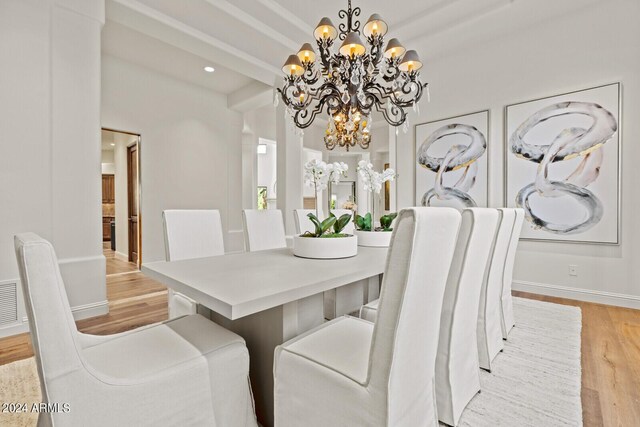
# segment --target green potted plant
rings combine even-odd
[[[363,183],[363,187],[371,196],[371,211],[363,216],[359,215],[355,215],[354,221],[356,229],[355,233],[358,238],[358,242],[360,246],[382,247],[388,247],[391,239],[392,223],[398,213],[391,213],[380,216],[380,226],[376,226],[374,213],[376,201],[385,182],[394,180],[396,176],[394,169],[387,169],[382,172],[378,172],[373,169],[373,165],[362,159],[358,165],[358,173]]]
[[[316,214],[310,213],[307,216],[314,225],[314,230],[295,236],[293,240],[293,251],[294,255],[305,258],[330,259],[351,257],[357,255],[357,237],[353,235],[342,232],[351,219],[351,214],[344,214],[338,218],[331,211],[327,218],[321,220],[318,216],[318,192],[327,188],[328,182],[338,183],[348,169],[348,164],[337,162],[330,164],[314,159],[304,165],[304,172],[305,184],[314,188],[316,207]]]

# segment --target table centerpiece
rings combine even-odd
[[[380,217],[380,226],[377,227],[375,221],[375,205],[379,198],[380,192],[385,182],[394,180],[396,176],[395,170],[389,168],[381,172],[375,171],[372,164],[362,159],[358,164],[357,171],[363,183],[363,189],[370,194],[371,210],[363,216],[356,214],[354,220],[356,229],[355,233],[358,238],[358,243],[360,246],[379,247],[388,247],[391,239],[392,223],[398,213],[391,213],[385,214]]]
[[[293,252],[295,256],[307,258],[326,259],[346,258],[357,255],[357,236],[341,232],[351,219],[352,214],[344,214],[338,218],[331,211],[326,219],[320,220],[318,213],[318,192],[322,191],[327,188],[329,182],[338,183],[342,177],[346,176],[348,165],[342,162],[327,163],[314,159],[304,164],[304,183],[314,189],[316,212],[307,215],[314,226],[314,231],[309,231],[293,237]]]

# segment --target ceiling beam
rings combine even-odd
[[[227,107],[230,109],[242,112],[250,111],[265,106],[270,105],[273,101],[273,88],[270,86],[260,82],[255,81],[227,95]]]
[[[296,27],[303,32],[310,35],[313,34],[314,29],[301,19],[290,11],[275,1],[273,0],[257,0],[258,4],[259,3],[287,21],[292,25]]]
[[[239,8],[226,0],[205,0],[206,2],[258,32],[279,43],[283,46],[293,51],[297,51],[300,46],[301,45],[266,24],[252,15]]]
[[[188,52],[221,64],[230,69],[235,70],[249,77],[264,83],[269,84],[273,82],[275,76],[281,76],[280,69],[210,35],[196,29],[180,21],[135,0],[108,0],[106,4],[107,18]]]

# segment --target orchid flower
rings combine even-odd
[[[379,195],[383,185],[386,181],[393,181],[397,175],[393,169],[389,168],[385,170],[381,173],[374,170],[372,164],[362,159],[358,164],[357,170],[363,182],[363,187],[365,191],[374,192]]]

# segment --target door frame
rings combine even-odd
[[[141,269],[142,263],[142,210],[142,202],[143,192],[141,166],[141,161],[142,139],[141,134],[133,132],[121,130],[115,128],[105,127],[101,127],[102,130],[136,136],[138,140],[133,144],[137,144],[137,159],[138,165],[137,172],[137,176],[138,206],[138,231],[137,235],[138,245],[138,258],[137,267]],[[127,167],[127,182],[129,173],[128,166]],[[128,228],[129,226],[127,222],[127,237],[128,235]]]

